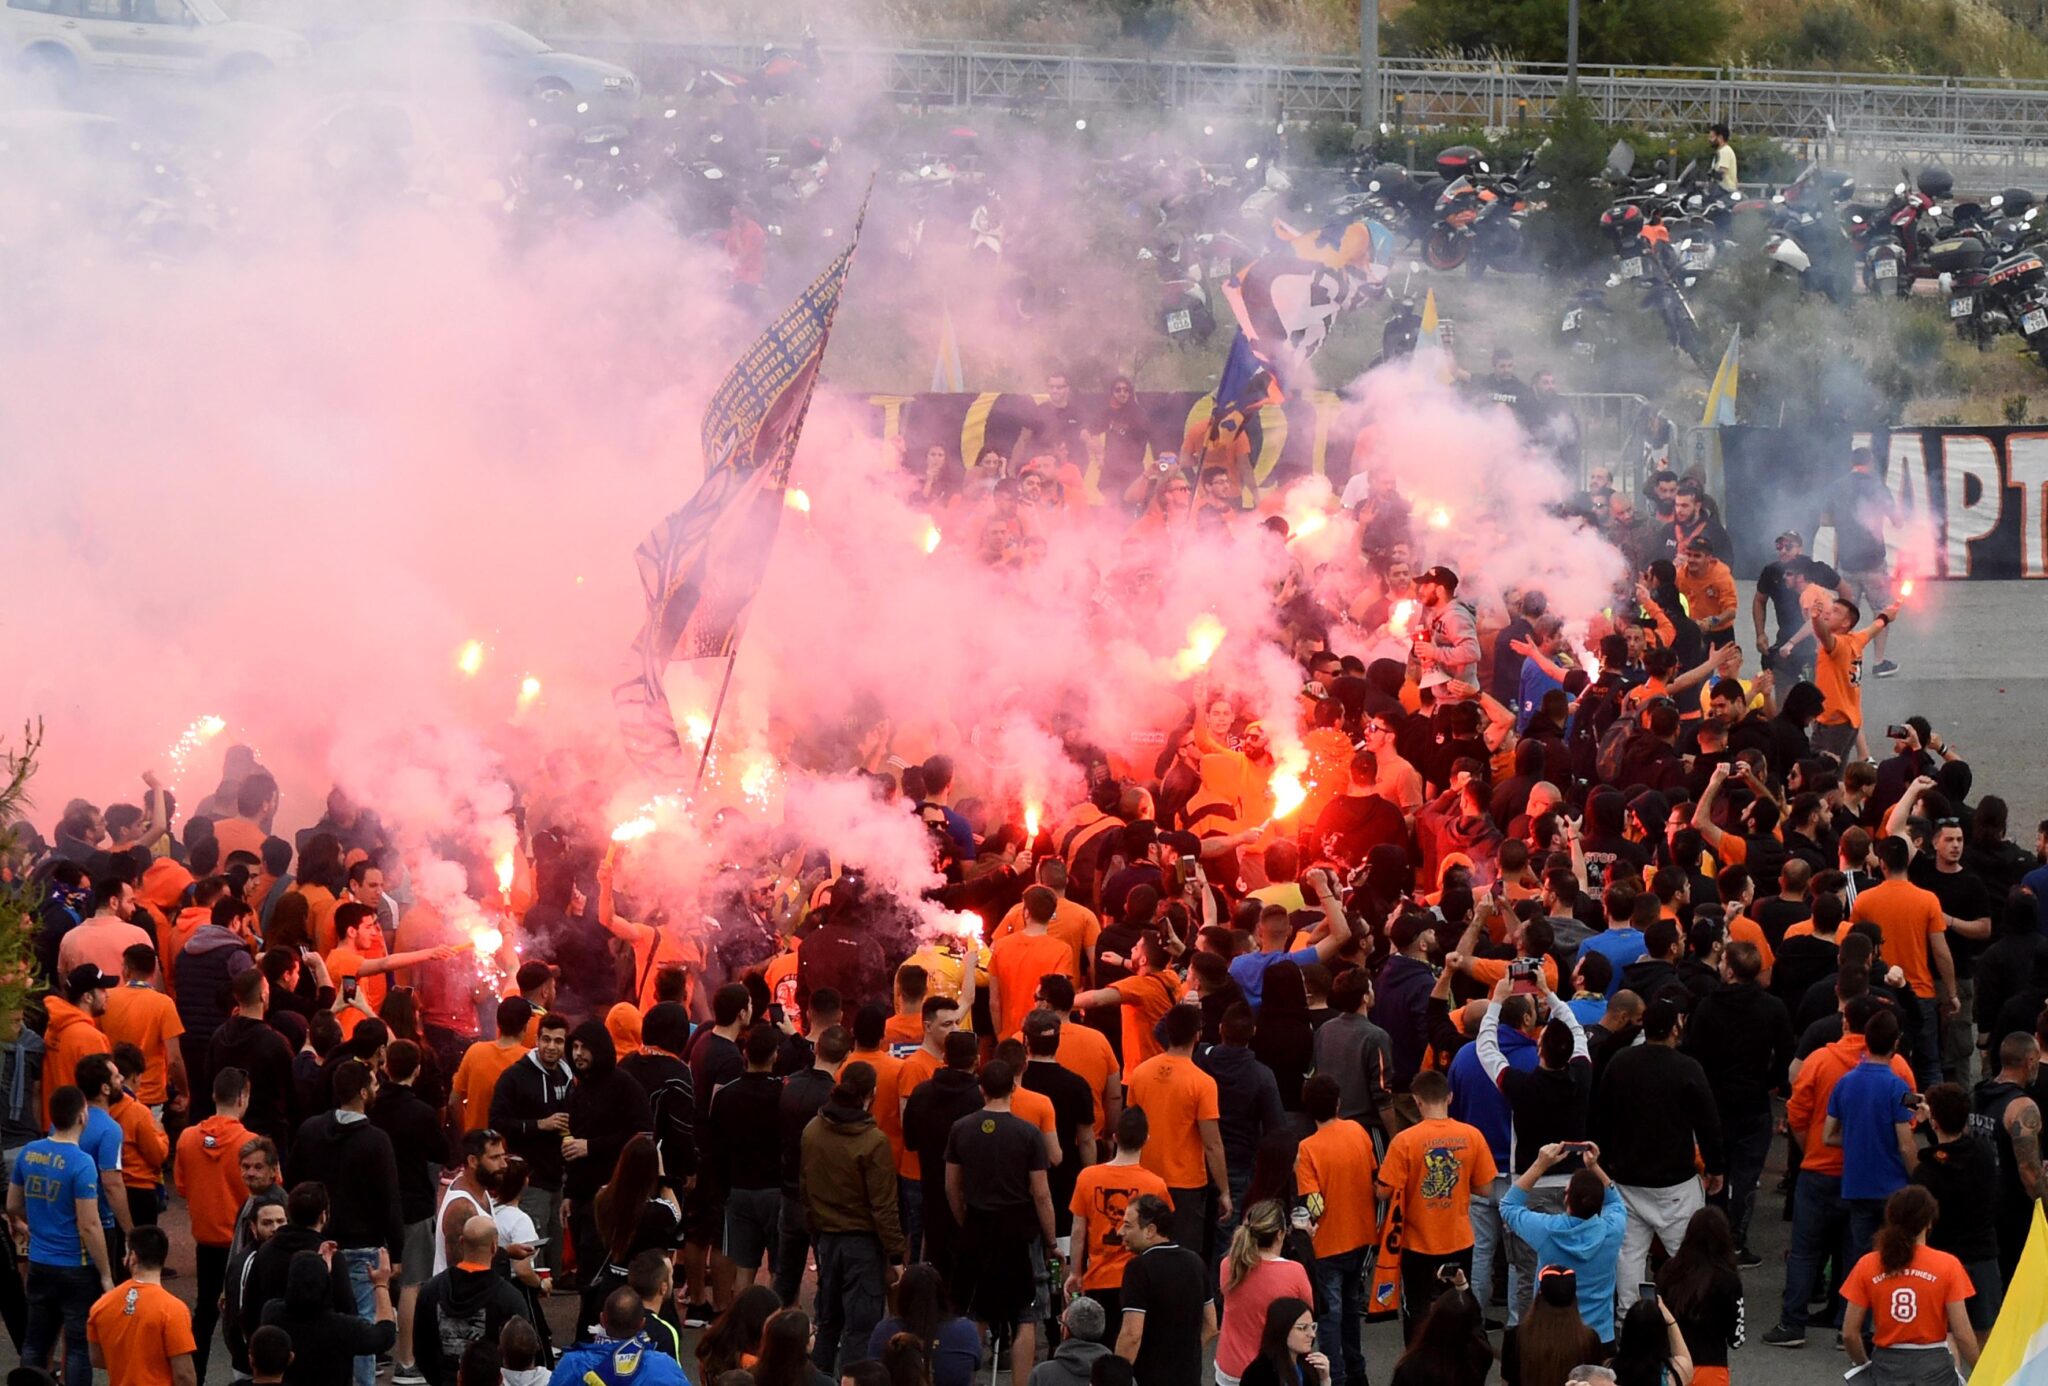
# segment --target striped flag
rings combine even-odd
[[[1969,1377],[1970,1386],[2041,1386],[2048,1381],[2048,1225],[2039,1202],[2032,1204],[2030,1233],[1996,1320]]]
[[[705,477],[693,498],[656,527],[635,555],[647,601],[647,615],[634,648],[640,672],[612,691],[625,748],[636,765],[658,779],[677,784],[695,768],[685,754],[662,680],[673,661],[732,657],[747,611],[760,583],[783,515],[790,469],[864,218],[865,200],[850,243],[739,360],[711,398],[700,430]]]
[[[1702,428],[1737,424],[1736,412],[1738,396],[1740,328],[1738,323],[1723,356],[1708,394],[1701,424]]]

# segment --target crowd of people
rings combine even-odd
[[[1365,579],[1334,614],[1299,591],[1275,594],[1301,680],[1289,727],[1202,672],[1145,764],[1069,739],[1081,800],[1030,807],[979,791],[944,751],[910,760],[881,728],[859,743],[873,813],[921,822],[944,887],[910,901],[795,831],[751,824],[725,841],[729,863],[687,899],[667,899],[635,868],[663,839],[621,847],[581,786],[527,787],[511,884],[471,862],[471,898],[503,926],[505,969],[426,894],[375,808],[334,790],[317,822],[288,839],[278,780],[237,746],[220,789],[187,815],[152,775],[137,803],[66,805],[47,844],[27,821],[10,825],[7,877],[35,893],[37,997],[0,1070],[11,1240],[0,1263],[0,1306],[32,1382],[200,1383],[220,1356],[238,1381],[394,1386],[695,1381],[703,1386],[961,1386],[992,1370],[1051,1386],[1361,1386],[1375,1370],[1397,1382],[1716,1386],[1754,1325],[1752,1229],[1780,1192],[1793,1243],[1766,1343],[1792,1350],[1823,1329],[1880,1383],[1933,1381],[1976,1358],[2043,1192],[2040,1051],[2048,1041],[2047,866],[2008,839],[2009,811],[1923,717],[1892,726],[1880,761],[1863,730],[1862,666],[1893,620],[1880,523],[1866,505],[1837,508],[1839,574],[1786,535],[1757,589],[1758,667],[1745,668],[1727,538],[1697,482],[1658,472],[1634,510],[1588,496],[1633,562],[1608,618],[1575,641],[1535,589],[1474,596],[1447,565],[1427,566],[1398,489],[1378,478],[1345,498]],[[1348,658],[1301,634],[1321,617],[1398,628],[1392,604],[1413,601],[1405,660]],[[1299,806],[1277,803],[1276,745],[1307,752]],[[1401,1352],[1368,1363],[1363,1325],[1399,1315]],[[1764,1168],[1782,1132],[1790,1174],[1774,1189]],[[1861,455],[1843,494],[1881,489]],[[967,913],[976,929],[932,928],[936,908]],[[192,1308],[164,1283],[189,1264]]]

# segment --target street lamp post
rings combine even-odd
[[[1568,93],[1576,94],[1578,82],[1579,42],[1579,0],[1568,0],[1567,29],[1567,65],[1566,88]]]
[[[1381,114],[1381,90],[1379,60],[1379,0],[1360,0],[1359,33],[1361,60],[1361,110],[1360,127],[1368,139],[1376,136]]]

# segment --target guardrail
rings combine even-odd
[[[1145,106],[1227,117],[1337,118],[1376,123],[1501,126],[1547,119],[1566,85],[1563,65],[1399,58],[1381,62],[1382,111],[1361,113],[1362,87],[1356,54],[1290,58],[1175,53],[1124,56],[1076,47],[932,43],[900,48],[825,45],[822,60],[832,77],[903,101],[937,108]],[[1924,143],[2019,146],[2037,142],[2048,127],[2048,82],[1686,67],[1636,68],[1581,66],[1579,87],[1605,121],[1687,132],[1721,120],[1737,131],[1818,140],[1861,129],[1911,131]],[[562,48],[615,58],[651,77],[710,64],[746,67],[758,62],[764,46],[758,42],[562,35],[552,40]]]

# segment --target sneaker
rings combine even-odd
[[[686,1328],[707,1328],[716,1316],[714,1308],[710,1303],[695,1303],[687,1306],[682,1326]]]
[[[1886,678],[1894,676],[1898,673],[1898,666],[1894,660],[1886,659],[1877,663],[1872,671],[1874,676],[1878,678]]]
[[[395,1364],[392,1378],[392,1386],[426,1386],[426,1378],[415,1364]]]
[[[1738,1267],[1742,1269],[1750,1269],[1760,1267],[1763,1263],[1763,1259],[1747,1247],[1743,1247],[1738,1250],[1737,1259]]]
[[[1763,1343],[1771,1346],[1792,1349],[1800,1349],[1806,1345],[1806,1337],[1804,1329],[1795,1329],[1782,1325],[1778,1325],[1769,1330],[1762,1338]]]

